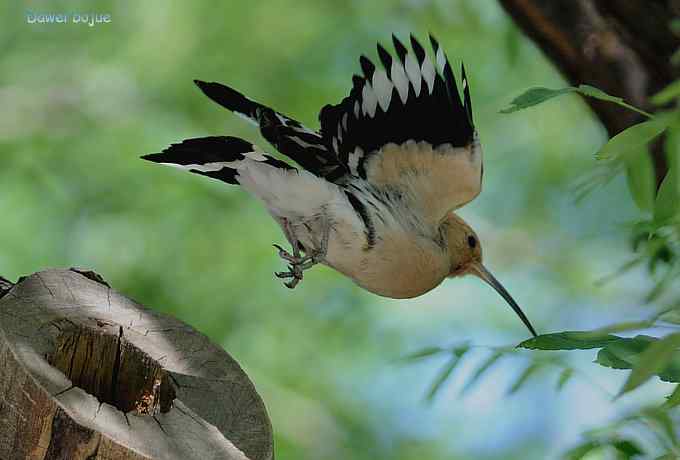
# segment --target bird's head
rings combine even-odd
[[[482,262],[482,250],[480,240],[472,228],[462,219],[454,213],[450,213],[442,224],[442,234],[447,241],[450,261],[450,271],[448,276],[452,278],[470,274],[478,277],[493,287],[508,303],[533,335],[537,335],[528,319],[514,300],[503,286],[485,267]]]

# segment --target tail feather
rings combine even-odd
[[[234,89],[219,83],[193,80],[205,95],[215,102],[258,126],[263,137],[282,153],[292,159],[305,169],[320,177],[327,177],[344,174],[345,168],[339,161],[336,155],[329,150],[323,137],[300,123],[270,108],[251,100]],[[339,169],[343,171],[338,174]]]
[[[206,82],[199,80],[194,80],[194,82],[201,90],[205,95],[218,104],[231,111],[243,117],[247,120],[259,126],[258,114],[258,110],[266,109],[266,107],[249,99],[234,89],[216,82]]]
[[[299,218],[317,215],[328,203],[338,200],[339,190],[337,186],[306,171],[299,171],[286,163],[263,153],[257,146],[239,138],[224,136],[209,137],[188,139],[172,145],[161,152],[142,156],[144,160],[176,167],[198,174],[240,186],[264,203],[274,216],[295,216]]]
[[[209,137],[187,139],[178,144],[173,144],[161,152],[142,156],[141,158],[153,162],[181,168],[194,173],[220,180],[227,183],[236,185],[240,184],[239,177],[239,171],[255,163],[266,164],[277,169],[288,170],[295,169],[286,163],[261,152],[257,146],[242,139],[228,136],[215,136]]]

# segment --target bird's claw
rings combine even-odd
[[[277,244],[273,244],[273,247],[278,250],[278,255],[289,263],[287,272],[275,272],[275,276],[282,279],[293,278],[289,281],[284,283],[285,286],[291,289],[295,288],[303,278],[303,271],[311,267],[317,263],[317,257],[313,255],[309,255],[301,256],[299,251],[294,251],[293,255]]]
[[[312,256],[301,256],[298,251],[294,251],[294,255],[290,253],[277,244],[272,244],[278,251],[281,258],[289,262],[294,266],[301,266],[303,270],[309,268],[305,265],[316,257]]]
[[[284,285],[290,289],[294,289],[297,285],[303,278],[303,273],[301,268],[297,265],[293,264],[294,265],[288,265],[288,272],[274,272],[275,276],[281,279],[293,278],[290,281],[284,282]]]
[[[272,245],[278,252],[279,257],[288,262],[288,271],[284,272],[275,272],[275,276],[282,279],[291,279],[283,283],[285,286],[291,289],[295,288],[303,278],[303,272],[324,260],[328,241],[328,230],[324,232],[324,237],[316,249],[308,252],[305,248],[305,255],[301,255],[301,246],[291,227],[290,223],[284,219],[283,223],[285,235],[292,245],[292,254],[276,243]]]

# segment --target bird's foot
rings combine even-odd
[[[277,249],[281,258],[289,262],[288,271],[282,272],[275,272],[275,276],[282,279],[293,278],[289,281],[283,283],[285,286],[293,290],[303,278],[303,271],[310,268],[320,262],[320,256],[316,254],[301,256],[298,250],[292,254],[287,251],[277,244],[272,245]]]
[[[297,285],[303,278],[303,274],[301,270],[296,269],[292,264],[288,266],[289,271],[285,272],[275,272],[275,276],[282,279],[293,278],[289,281],[283,283],[285,286],[293,290]]]

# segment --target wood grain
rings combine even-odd
[[[249,379],[237,363],[222,349],[214,345],[203,335],[177,320],[157,313],[119,294],[91,273],[68,270],[48,270],[23,278],[16,286],[4,280],[0,288],[0,459],[70,459],[202,459],[267,460],[273,458],[272,428],[263,403]]]

